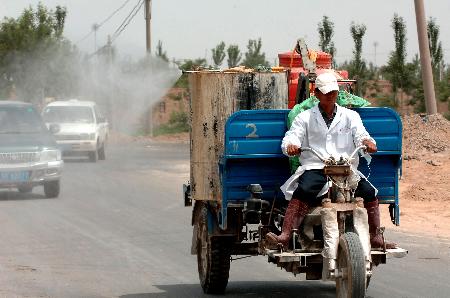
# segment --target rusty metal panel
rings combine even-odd
[[[191,99],[190,104],[190,121],[191,125],[190,142],[190,155],[191,159],[190,170],[191,194],[194,200],[211,200],[220,202],[222,198],[219,171],[219,164],[220,158],[224,151],[224,128],[228,117],[236,111],[250,109],[282,109],[287,108],[288,98],[288,88],[287,73],[283,72],[275,73],[199,71],[188,72]]]

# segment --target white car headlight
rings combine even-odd
[[[48,162],[61,160],[61,151],[59,150],[43,150],[40,155],[40,161],[43,162]]]

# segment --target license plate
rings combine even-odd
[[[0,182],[24,182],[28,181],[29,177],[29,172],[25,171],[20,171],[16,172],[0,172]]]

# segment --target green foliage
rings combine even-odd
[[[366,30],[366,26],[363,24],[356,24],[352,22],[350,29],[351,35],[354,41],[355,47],[353,51],[354,56],[348,68],[350,78],[357,79],[358,81],[357,87],[356,94],[361,95],[366,86],[366,64],[362,57],[362,40],[365,34]]]
[[[206,59],[200,58],[198,58],[193,60],[191,59],[187,59],[182,62],[178,61],[179,62],[175,62],[178,66],[180,70],[184,71],[188,71],[195,70],[208,67],[207,66],[207,64]],[[183,73],[174,85],[174,87],[183,88],[188,88],[189,84],[188,83],[188,79],[187,74]]]
[[[334,34],[334,23],[327,17],[329,16],[323,16],[323,17],[322,21],[318,23],[318,31],[320,39],[319,44],[320,47],[322,51],[326,52],[332,55],[334,62],[334,57],[336,53],[336,49],[332,40],[332,38]]]
[[[212,52],[212,58],[214,63],[214,67],[219,68],[223,61],[226,55],[225,52],[225,44],[222,40],[222,42],[218,44],[215,48],[211,50]]]
[[[30,7],[24,10],[18,18],[5,18],[0,24],[0,92],[2,97],[6,97],[14,91],[21,100],[36,102],[44,96],[62,96],[72,93],[75,87],[73,82],[77,73],[72,69],[79,56],[74,47],[62,36],[67,13],[66,9],[59,6],[54,10],[50,10],[40,3],[36,9]]]
[[[449,101],[450,97],[450,71],[447,71],[447,72],[444,76],[442,81],[438,81],[435,77],[435,81],[436,97],[442,102],[444,102]]]
[[[394,95],[388,96],[379,95],[376,97],[377,103],[378,101],[378,106],[385,107],[390,107],[395,109],[397,107],[397,103],[395,98]]]
[[[166,124],[161,125],[157,128],[155,129],[154,134],[155,136],[160,135],[177,133],[184,132],[188,132],[189,130],[189,126],[188,117],[187,113],[186,113],[182,111],[178,112],[174,112],[172,113],[168,123]]]
[[[160,58],[164,61],[168,62],[169,60],[168,56],[167,58],[167,53],[163,49],[162,41],[160,40],[159,39],[156,49],[156,56]]]
[[[227,63],[229,68],[232,68],[238,65],[242,58],[242,56],[238,46],[236,45],[231,45],[227,48],[228,60],[227,58]]]
[[[433,71],[433,75],[435,79],[439,78],[439,71],[441,64],[443,61],[443,55],[442,44],[439,40],[439,36],[440,30],[438,25],[436,23],[434,18],[430,18],[427,24],[427,30],[429,42],[429,47],[430,51],[431,61]]]
[[[207,66],[207,64],[206,59],[202,58],[198,58],[193,60],[191,59],[187,59],[185,60],[181,63],[179,63],[179,69],[183,71],[187,71],[194,70],[201,68],[206,68]]]
[[[450,121],[450,112],[446,112],[443,116],[448,120]]]
[[[243,62],[243,65],[250,68],[255,68],[261,65],[262,66],[268,67],[269,66],[269,62],[265,60],[265,53],[261,52],[262,44],[261,38],[257,39],[259,40],[254,40],[250,39],[247,46],[247,51],[245,54],[245,58]]]
[[[390,55],[387,65],[382,68],[383,75],[391,82],[393,89],[395,95],[399,88],[408,94],[411,93],[415,86],[415,82],[419,68],[418,60],[414,61],[411,63],[406,63],[406,40],[407,42],[406,33],[406,24],[403,18],[395,14],[392,20],[392,27],[394,31],[395,49]]]

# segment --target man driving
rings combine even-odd
[[[366,130],[358,113],[336,104],[339,88],[336,77],[333,73],[326,72],[317,76],[315,83],[315,95],[319,100],[319,104],[299,114],[295,119],[282,141],[281,147],[284,154],[288,156],[299,155],[302,147],[311,147],[324,157],[332,156],[337,160],[342,156],[349,156],[358,146],[365,145],[368,153],[375,153],[377,149],[376,143]],[[279,243],[287,248],[293,228],[298,228],[311,207],[320,203],[320,197],[327,193],[328,189],[327,179],[323,172],[324,164],[318,157],[311,152],[305,151],[300,156],[301,165],[297,170],[286,182],[281,188],[286,198],[289,202],[285,215],[281,235],[270,233],[266,234],[266,246],[271,249],[276,249]],[[382,248],[384,243],[383,238],[379,231],[380,223],[380,215],[376,189],[357,169],[359,161],[356,157],[352,165],[360,177],[354,196],[363,198],[366,210],[367,208],[371,247],[376,248]],[[396,244],[386,242],[386,248],[395,248]]]

